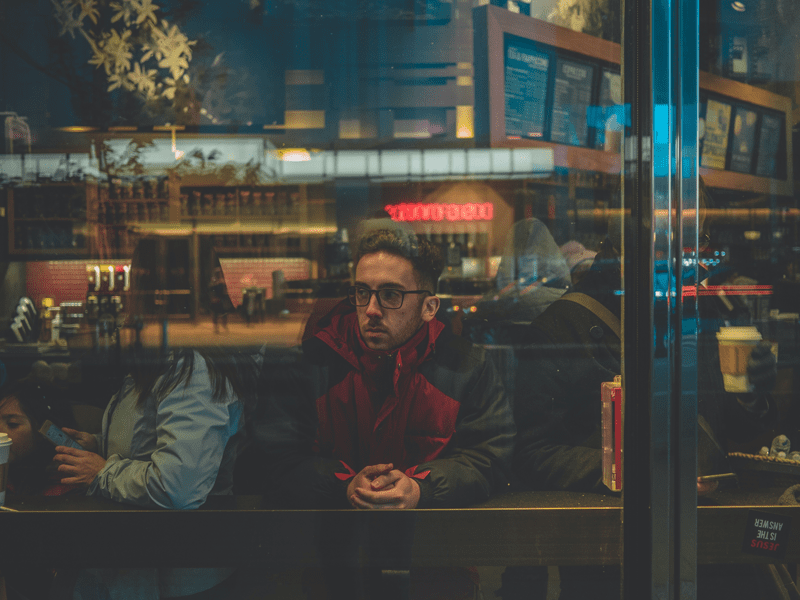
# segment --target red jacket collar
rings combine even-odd
[[[358,326],[355,308],[345,299],[340,303],[327,315],[319,320],[311,334],[330,347],[358,369],[365,357],[373,357],[378,360],[387,355],[395,355],[402,369],[410,368],[423,362],[435,348],[435,342],[446,326],[436,318],[422,325],[419,331],[400,348],[390,352],[370,350],[362,340]],[[426,342],[424,348],[419,348],[423,341]],[[371,358],[367,358],[367,362],[371,362]]]

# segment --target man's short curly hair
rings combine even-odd
[[[399,229],[378,229],[367,232],[360,238],[357,246],[354,264],[357,266],[363,256],[383,251],[406,259],[410,261],[417,276],[419,285],[435,294],[438,280],[444,268],[444,262],[439,248],[427,239]]]

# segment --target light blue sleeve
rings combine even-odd
[[[135,460],[114,455],[108,457],[106,464],[90,487],[89,493],[102,496],[117,501],[150,508],[193,509],[204,503],[215,483],[226,446],[229,440],[238,430],[240,412],[238,402],[231,397],[222,401],[212,401],[209,376],[205,362],[199,355],[195,355],[194,368],[187,382],[179,384],[157,406],[155,447],[147,460]]]

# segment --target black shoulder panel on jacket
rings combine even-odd
[[[459,402],[469,399],[478,378],[482,377],[486,367],[487,357],[486,353],[481,347],[477,346],[466,340],[448,332],[443,332],[437,340],[433,356],[422,364],[419,372],[438,389],[449,397]]]
[[[471,370],[477,364],[485,360],[485,352],[483,348],[474,344],[468,340],[456,335],[445,329],[436,340],[434,361],[445,368],[457,371]]]

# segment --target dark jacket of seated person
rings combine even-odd
[[[299,350],[276,366],[267,357],[261,389],[265,395],[256,435],[263,452],[274,502],[291,507],[421,508],[463,506],[483,501],[506,482],[514,435],[512,415],[498,374],[482,349],[450,333],[435,316],[439,300],[429,293],[421,299],[412,263],[399,251],[360,252],[356,270],[356,288],[351,288],[351,298],[342,302],[318,322]],[[404,297],[405,307],[416,312],[404,318],[399,309],[384,308],[376,291],[395,288],[412,292]],[[403,486],[417,494],[408,501],[393,493]],[[417,242],[426,253],[425,239]]]
[[[585,307],[560,298],[533,322],[525,333],[526,347],[520,351],[514,409],[518,432],[513,471],[526,486],[544,490],[564,490],[603,493],[609,492],[602,479],[601,383],[611,381],[620,371],[621,346],[619,338],[605,322]],[[719,308],[716,296],[701,296],[698,300],[701,327],[698,339],[698,475],[730,471],[724,450],[726,439],[744,441],[769,427],[777,415],[767,393],[730,394],[724,391],[715,332],[726,323],[737,323],[741,315],[727,314]],[[589,272],[573,290],[591,296],[619,318],[621,311],[619,289],[621,280],[619,255],[610,241],[605,239]]]

